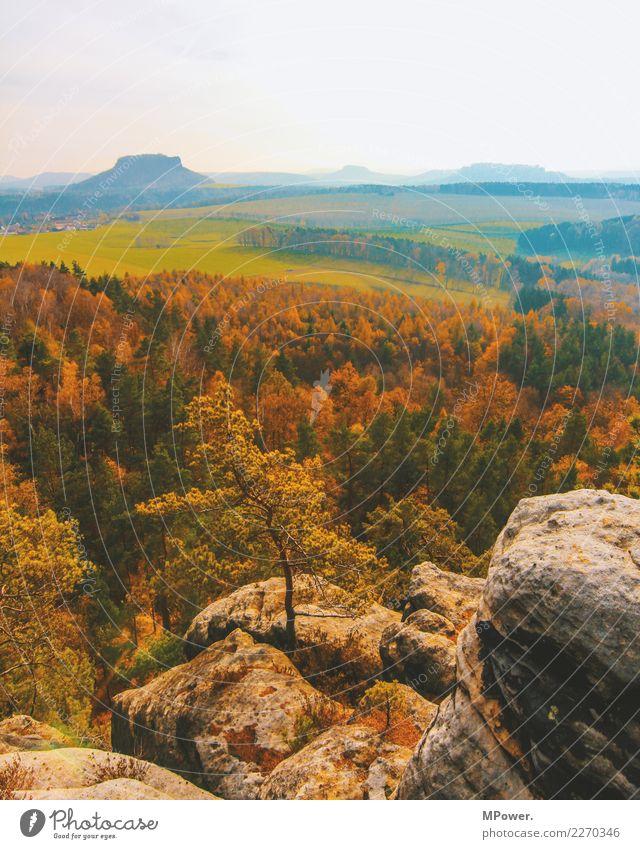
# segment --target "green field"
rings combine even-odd
[[[415,233],[423,227],[444,226],[480,233],[488,221],[495,227],[506,228],[516,236],[522,230],[538,225],[579,220],[581,212],[571,198],[542,197],[539,203],[523,195],[511,196],[432,194],[419,190],[400,188],[383,192],[365,191],[332,192],[236,202],[223,208],[209,207],[211,215],[284,223],[304,223],[309,226],[362,229],[366,231],[387,230],[395,235]],[[640,213],[640,201],[626,201],[614,199],[585,199],[581,207],[593,221]]]
[[[467,302],[474,298],[473,285],[468,281],[452,281],[445,292],[443,284],[433,275],[378,264],[285,252],[243,247],[238,242],[239,234],[250,225],[247,221],[203,216],[202,208],[185,217],[182,211],[157,213],[149,212],[141,213],[139,221],[114,221],[91,231],[55,232],[1,237],[0,242],[0,261],[65,262],[69,267],[74,260],[91,275],[104,273],[143,276],[163,271],[182,271],[197,270],[229,277],[283,277],[290,280],[360,288],[398,288],[414,295],[429,298],[453,297],[456,301]],[[506,293],[495,291],[495,303],[504,303],[507,299]]]
[[[405,238],[442,244],[442,239],[446,239],[447,243],[464,250],[488,252],[505,255],[515,252],[518,235],[524,230],[544,225],[542,220],[493,220],[459,223],[436,223],[421,225],[416,221],[414,226],[395,226],[387,219],[368,217],[366,222],[358,217],[355,210],[349,212],[349,201],[342,209],[326,210],[321,213],[309,210],[305,213],[295,214],[290,218],[277,212],[282,204],[285,208],[295,199],[278,199],[264,202],[264,212],[270,213],[261,219],[254,213],[250,214],[254,201],[233,205],[232,211],[237,217],[233,219],[236,230],[258,223],[271,223],[283,226],[305,223],[333,228],[347,227],[366,232],[374,232],[397,238]],[[202,224],[214,220],[224,227],[230,213],[229,207],[210,206],[204,207],[161,210],[140,213],[141,220],[160,222],[182,219],[182,227],[188,229],[187,219],[199,219]],[[351,220],[351,224],[341,223],[345,215]]]

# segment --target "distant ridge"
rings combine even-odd
[[[487,163],[475,163],[455,170],[430,170],[414,175],[404,175],[376,172],[359,165],[347,165],[337,171],[325,173],[300,174],[284,172],[224,172],[214,175],[218,181],[239,185],[270,186],[288,186],[303,183],[326,185],[385,185],[390,186],[445,185],[450,183],[527,182],[571,182],[575,179],[560,172],[551,172],[542,167],[519,164]]]
[[[141,191],[152,190],[188,190],[204,183],[211,183],[212,179],[184,167],[179,156],[168,156],[161,154],[139,154],[120,157],[112,168],[73,185],[73,192],[88,192],[99,190],[104,193],[119,193],[135,190]]]
[[[80,182],[92,176],[90,173],[84,172],[77,173],[73,172],[44,172],[33,176],[20,178],[10,175],[6,175],[0,176],[0,189],[3,190],[37,190],[55,187],[62,187]]]
[[[561,182],[571,182],[571,178],[564,173],[547,171],[544,167],[520,164],[486,163],[475,163],[452,172],[445,178],[440,178],[439,182],[444,183],[466,181],[477,183],[496,182],[527,182],[532,183]]]

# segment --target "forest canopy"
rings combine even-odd
[[[261,278],[229,280],[196,272],[159,274],[145,278],[88,277],[77,263],[70,269],[46,264],[0,268],[0,305],[4,319],[0,355],[2,456],[6,498],[0,517],[0,537],[5,550],[0,601],[1,711],[63,717],[78,735],[100,734],[114,693],[179,660],[178,640],[201,607],[249,581],[284,575],[293,594],[299,574],[336,582],[360,599],[374,599],[400,609],[413,565],[426,559],[455,572],[483,576],[494,540],[521,497],[585,487],[607,488],[638,497],[640,482],[636,453],[640,428],[640,404],[636,379],[638,347],[634,318],[620,307],[617,322],[603,306],[590,308],[567,291],[560,301],[542,298],[518,309],[422,300],[399,293],[340,289]],[[62,667],[56,690],[42,676],[53,655]],[[533,291],[545,290],[533,273],[524,283]],[[42,623],[56,622],[54,642],[43,632]],[[290,606],[290,640],[295,643],[294,612]]]

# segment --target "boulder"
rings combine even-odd
[[[353,600],[346,592],[328,582],[301,575],[296,580],[294,596],[298,648],[294,658],[296,666],[315,687],[328,694],[355,703],[368,684],[383,672],[378,646],[383,632],[389,625],[401,621],[398,613],[374,603],[355,614]],[[256,640],[268,643],[282,650],[286,650],[284,599],[285,586],[283,578],[272,578],[265,581],[250,584],[211,604],[196,616],[185,635],[185,651],[188,657],[195,657],[203,648],[223,639],[236,628],[242,629]]]
[[[382,735],[387,742],[413,749],[431,723],[437,712],[438,706],[419,695],[413,688],[398,682],[378,682],[375,686],[369,689],[348,721],[349,724],[362,725],[372,728]]]
[[[371,728],[355,725],[333,726],[276,767],[261,788],[261,799],[387,799],[394,790],[411,753],[411,749],[388,742],[384,735]]]
[[[87,787],[75,787],[55,788],[46,790],[31,791],[22,798],[45,800],[43,799],[62,800],[148,800],[172,798],[150,786],[133,779],[113,779]],[[216,797],[206,794],[211,800]]]
[[[284,635],[284,624],[278,621],[284,619],[284,598],[285,586],[283,578],[274,577],[267,580],[248,584],[240,587],[228,596],[219,599],[206,607],[194,618],[185,635],[185,653],[188,659],[195,657],[202,649],[225,638],[232,631],[238,628],[250,634],[256,640],[272,644]],[[295,582],[295,605],[317,602],[318,592],[311,579],[301,575]],[[336,586],[323,582],[327,603],[333,605],[344,605],[348,596]]]
[[[398,798],[567,799],[640,798],[640,723],[636,709],[640,698],[640,524],[640,501],[602,491],[583,490],[521,501],[497,541],[478,612],[459,637],[457,652],[457,686],[415,751],[399,785]]]
[[[397,684],[397,686],[403,694],[404,700],[404,709],[408,719],[412,724],[420,738],[427,729],[437,714],[438,705],[424,698],[416,692],[415,688],[402,684]]]
[[[410,582],[405,617],[416,611],[424,609],[438,614],[451,622],[457,631],[466,625],[475,611],[484,586],[485,580],[442,570],[431,562],[425,562],[414,567]]]
[[[44,750],[56,748],[74,746],[74,741],[58,730],[49,725],[34,719],[29,716],[17,714],[0,721],[0,754],[19,751],[38,750]]]
[[[14,791],[14,798],[41,799],[215,799],[212,795],[173,773],[156,765],[138,759],[104,751],[81,748],[60,748],[47,751],[30,751],[0,755],[0,774],[18,761],[20,769],[20,778]]]
[[[405,621],[392,624],[383,633],[380,645],[380,655],[385,670],[384,675],[387,680],[398,680],[407,684],[423,696],[434,698],[441,697],[449,691],[455,682],[455,628],[451,622],[438,614],[425,610],[418,610],[410,615]]]
[[[226,798],[255,798],[266,775],[288,755],[305,722],[315,723],[339,721],[348,715],[343,707],[315,690],[301,675],[286,655],[268,644],[256,642],[249,634],[237,629],[224,639],[204,650],[188,663],[172,668],[141,688],[120,693],[114,700],[112,723],[112,744],[115,751],[141,754],[147,759],[183,773],[193,781]]]

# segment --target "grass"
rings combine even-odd
[[[95,754],[92,754],[89,759],[88,767],[85,771],[87,782],[91,785],[124,778],[144,782],[146,779],[151,764],[126,756],[107,754],[104,759],[98,760]]]
[[[245,219],[279,221],[283,223],[305,223],[310,226],[353,228],[369,231],[386,230],[396,235],[415,233],[423,226],[437,226],[465,230],[475,234],[477,226],[489,224],[509,232],[508,238],[513,238],[520,229],[566,220],[578,221],[580,212],[571,198],[544,197],[540,205],[521,195],[508,196],[433,194],[426,188],[415,190],[403,188],[377,192],[351,191],[238,201],[225,207],[209,208],[210,213]],[[640,201],[625,201],[606,199],[583,199],[584,208],[593,220],[640,213]],[[171,215],[174,211],[169,210],[162,215]]]
[[[0,259],[9,262],[65,262],[69,268],[75,259],[89,274],[98,275],[104,273],[142,276],[167,270],[196,270],[231,277],[266,277],[352,287],[357,289],[378,288],[400,289],[413,295],[431,299],[450,298],[458,302],[469,302],[476,296],[470,280],[452,281],[447,291],[436,277],[426,273],[360,261],[297,254],[293,252],[269,252],[262,249],[242,247],[238,242],[239,233],[250,224],[244,220],[207,216],[206,209],[200,208],[198,216],[176,217],[180,211],[143,212],[138,221],[116,220],[90,231],[49,232],[0,238]],[[506,302],[506,293],[495,291],[495,303]]]

